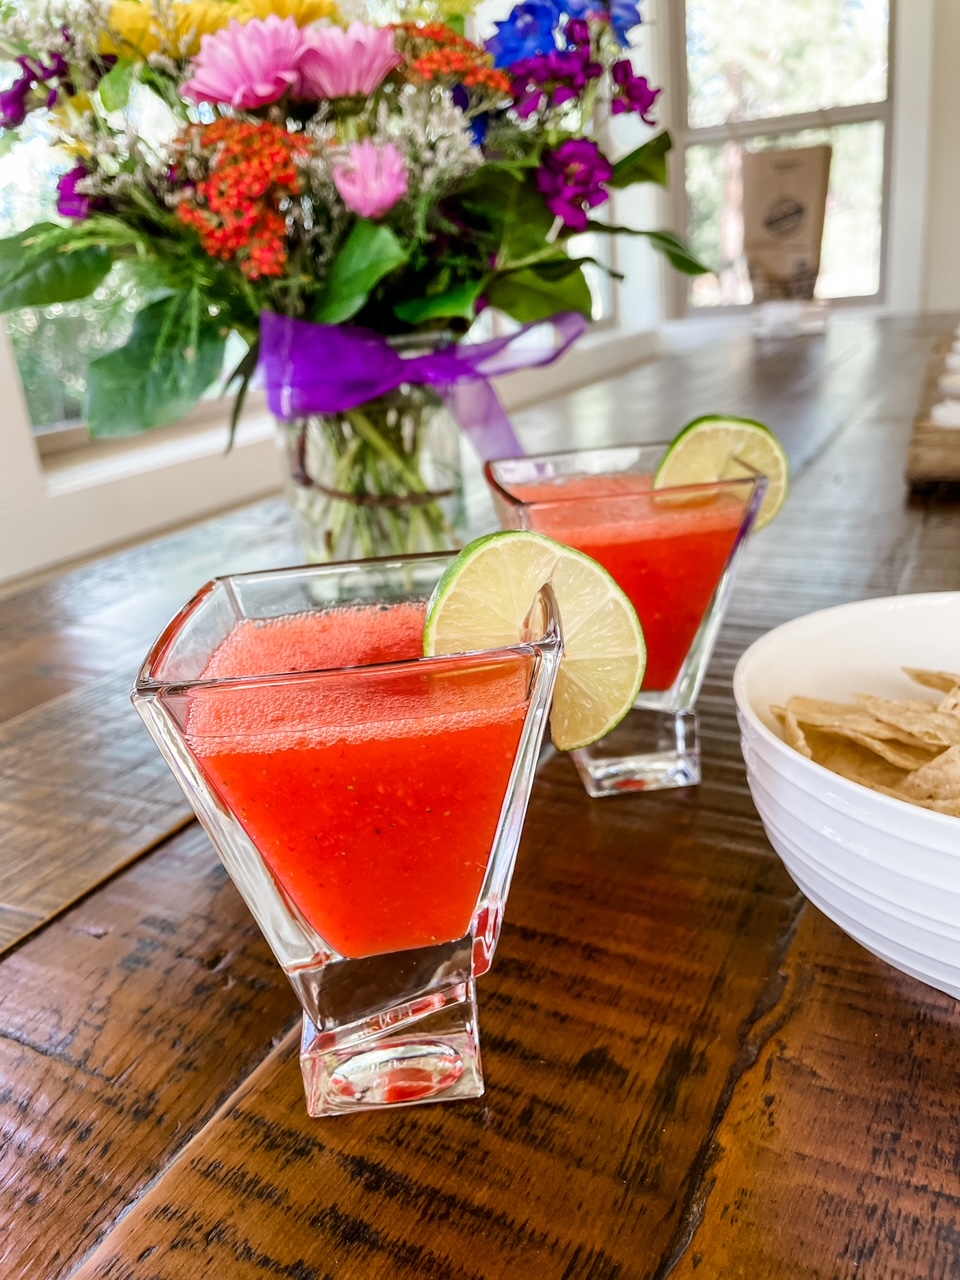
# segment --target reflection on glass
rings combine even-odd
[[[768,0],[741,0],[734,6],[727,0],[687,0],[687,39],[688,115],[691,127],[706,127],[884,100],[887,94],[888,0],[792,0],[788,3],[772,3]]]
[[[833,148],[821,263],[815,296],[824,299],[875,295],[879,289],[880,269],[884,130],[879,120],[862,123],[752,138],[746,145],[751,151],[772,147],[810,146],[828,142]],[[687,193],[690,215],[688,234],[695,252],[706,261],[720,264],[718,275],[699,277],[691,283],[691,300],[695,306],[746,304],[753,300],[743,252],[741,145],[731,141],[719,144],[698,144],[687,149]]]

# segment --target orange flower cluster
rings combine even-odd
[[[446,78],[454,79],[469,87],[482,87],[494,92],[508,94],[511,88],[511,79],[506,73],[494,68],[492,57],[483,49],[442,23],[429,23],[421,26],[413,23],[395,24],[394,29],[405,37],[411,51],[410,69],[418,79],[429,81]]]
[[[459,50],[439,49],[426,54],[413,62],[412,69],[423,79],[429,81],[444,77],[453,77],[469,87],[484,87],[496,92],[509,93],[512,82],[507,74],[488,65],[480,64],[467,53]]]
[[[305,139],[287,133],[281,126],[265,121],[250,123],[223,117],[209,125],[190,125],[180,145],[184,150],[197,143],[202,152],[213,152],[209,177],[201,181],[176,207],[179,220],[197,231],[207,253],[222,260],[239,259],[241,271],[250,279],[283,276],[287,263],[286,222],[278,207],[284,198],[301,192],[295,159],[306,151]]]

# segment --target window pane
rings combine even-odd
[[[10,313],[5,319],[16,356],[34,429],[40,431],[79,419],[82,414],[87,364],[97,355],[125,342],[142,299],[132,281],[116,269],[91,299]],[[70,164],[64,156],[58,166],[44,125],[31,116],[20,130],[23,139],[0,158],[0,236],[7,237],[55,216],[56,175]]]
[[[883,124],[877,121],[753,138],[747,148],[806,146],[829,143],[833,148],[820,269],[815,295],[824,299],[873,295],[879,291],[883,154]],[[689,237],[698,256],[720,268],[719,277],[699,277],[691,284],[691,301],[697,306],[752,302],[752,294],[743,254],[741,147],[733,142],[715,145],[698,144],[687,149],[687,194],[690,212]]]
[[[768,0],[687,0],[687,30],[688,118],[694,128],[885,100],[887,91],[888,0],[791,0],[790,4]]]

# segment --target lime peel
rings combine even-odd
[[[739,469],[744,477],[755,472],[767,477],[767,486],[754,525],[758,530],[770,523],[782,509],[789,490],[789,462],[783,447],[769,428],[756,420],[727,415],[706,415],[689,422],[673,441],[661,462],[654,479],[654,490],[738,479],[731,469],[736,463],[746,464]]]
[[[435,588],[428,605],[424,634],[424,653],[429,656],[516,645],[524,639],[525,622],[541,588],[549,583],[557,601],[564,638],[564,652],[557,678],[551,713],[551,735],[558,750],[571,750],[590,745],[614,728],[632,707],[640,688],[647,659],[642,629],[631,602],[607,571],[586,555],[533,531],[513,530],[491,534],[471,542],[451,564]]]

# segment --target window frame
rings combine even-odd
[[[684,235],[689,225],[689,203],[686,190],[686,152],[691,146],[716,144],[729,141],[745,143],[756,137],[799,133],[805,130],[879,121],[884,131],[880,219],[880,255],[877,291],[872,294],[829,299],[830,306],[883,305],[889,301],[893,175],[898,118],[896,93],[898,40],[901,6],[897,0],[888,0],[888,20],[886,98],[879,101],[707,126],[693,126],[688,122],[689,88],[687,73],[687,0],[676,0],[668,6],[668,58],[676,174],[670,189],[671,221]],[[753,303],[725,303],[707,307],[695,307],[682,279],[668,282],[670,313],[675,318],[694,315],[741,314]]]

